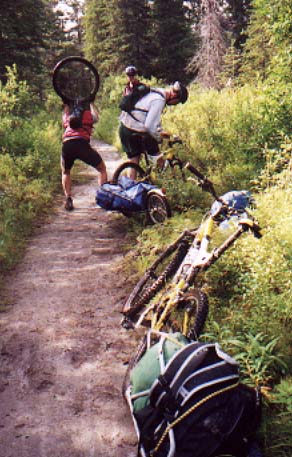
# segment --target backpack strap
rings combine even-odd
[[[219,390],[212,393],[206,397],[205,397],[198,402],[191,406],[187,411],[172,422],[167,426],[156,446],[151,453],[152,456],[156,456],[155,455],[163,443],[166,437],[171,433],[173,428],[177,425],[192,413],[201,406],[206,403],[210,400],[225,393],[226,392],[235,389],[239,384],[239,382],[236,382]]]
[[[171,401],[171,396],[175,399],[176,405],[183,406],[193,397],[198,401],[202,398],[209,392],[215,391],[228,384],[232,384],[239,379],[239,368],[236,362],[232,359],[225,360],[222,357],[223,352],[218,354],[216,344],[211,343],[203,344],[195,342],[183,348],[174,355],[159,378],[154,382],[150,391],[150,402],[154,407],[167,408],[168,401]]]
[[[150,88],[150,91],[145,96],[152,92],[161,95],[165,100],[165,98],[164,94],[157,90],[153,89]],[[141,108],[137,108],[135,107],[133,111],[138,111],[146,113],[149,111]],[[140,123],[143,123],[135,117],[132,113],[132,111],[128,113],[134,120]],[[142,96],[141,99],[143,98]]]

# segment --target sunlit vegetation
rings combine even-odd
[[[4,86],[0,84],[0,112],[1,116],[0,137],[0,263],[2,271],[13,265],[22,253],[21,249],[27,236],[31,233],[32,227],[36,218],[47,211],[52,200],[52,193],[56,190],[59,180],[60,128],[49,108],[50,99],[47,103],[48,109],[39,106],[33,96],[28,86],[25,82],[18,81],[16,71],[11,69],[8,74],[8,83]]]
[[[63,22],[59,13],[40,14],[43,6],[56,3],[37,0],[38,13],[33,23],[26,23],[32,0],[25,0],[19,17],[9,13],[12,3],[6,2],[1,15],[3,59],[0,74],[0,259],[1,271],[8,270],[21,256],[23,246],[35,223],[50,207],[54,193],[59,189],[59,158],[61,143],[60,102],[51,89],[51,70],[60,56],[83,53],[95,63],[102,76],[101,87],[96,100],[101,116],[94,135],[120,149],[118,132],[119,103],[125,80],[122,69],[130,63],[138,66],[141,79],[152,86],[163,87],[175,78],[189,83],[190,98],[185,105],[166,108],[162,119],[164,128],[181,137],[185,145],[178,147],[177,152],[183,160],[189,160],[213,181],[219,194],[234,189],[247,189],[253,192],[256,203],[254,214],[262,227],[263,236],[259,241],[250,236],[243,237],[205,275],[202,281],[210,301],[210,311],[203,339],[215,339],[239,360],[245,382],[262,387],[264,394],[264,411],[260,439],[265,457],[290,457],[292,453],[292,363],[291,359],[292,321],[291,271],[292,261],[292,181],[291,92],[292,57],[291,0],[252,0],[216,2],[212,0],[138,2],[134,0],[91,0],[86,2],[85,16],[70,38],[60,26]],[[134,283],[167,244],[174,240],[184,228],[195,228],[212,202],[212,198],[191,182],[165,175],[158,180],[159,185],[165,187],[174,216],[162,226],[144,226],[142,218],[123,220],[137,241],[127,257],[123,271],[129,283]],[[25,28],[21,50],[14,33]],[[183,3],[188,5],[186,18],[181,13]],[[171,42],[171,36],[180,36],[176,43]],[[165,16],[165,4],[172,7]],[[32,41],[35,45],[33,54],[30,49]],[[16,63],[21,77],[17,77]]]

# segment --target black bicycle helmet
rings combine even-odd
[[[129,65],[131,66],[127,66],[125,70],[126,75],[131,76],[135,76],[137,73],[137,68],[135,66]]]
[[[188,91],[186,87],[182,85],[179,81],[176,81],[173,85],[173,89],[178,95],[178,97],[180,101],[180,103],[184,104],[187,101],[188,97]]]

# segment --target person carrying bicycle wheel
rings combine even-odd
[[[99,173],[98,179],[100,185],[104,184],[107,180],[107,173],[105,164],[98,152],[90,146],[90,140],[93,129],[93,125],[98,119],[98,114],[92,102],[90,106],[84,107],[80,105],[75,106],[73,109],[64,103],[64,108],[62,120],[64,129],[62,150],[61,159],[62,181],[63,190],[66,198],[65,204],[65,208],[68,212],[74,209],[71,191],[71,177],[70,173],[76,159],[80,160],[96,169]]]
[[[188,98],[188,91],[181,83],[177,81],[170,87],[165,89],[159,88],[152,89],[148,94],[144,96],[136,103],[134,108],[130,113],[123,111],[120,116],[120,120],[121,124],[119,132],[121,142],[128,158],[133,162],[139,164],[140,156],[144,151],[150,156],[154,157],[159,155],[159,144],[163,138],[171,136],[161,128],[161,117],[164,107],[174,105],[180,103],[185,103]],[[131,179],[136,179],[135,172],[133,169]]]

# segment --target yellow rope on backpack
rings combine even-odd
[[[218,391],[214,392],[198,402],[194,405],[182,415],[173,422],[172,423],[168,425],[155,448],[150,454],[152,456],[157,452],[170,430],[196,409],[209,400],[225,392],[233,389],[239,385],[239,381],[237,383],[230,386],[225,387]]]

